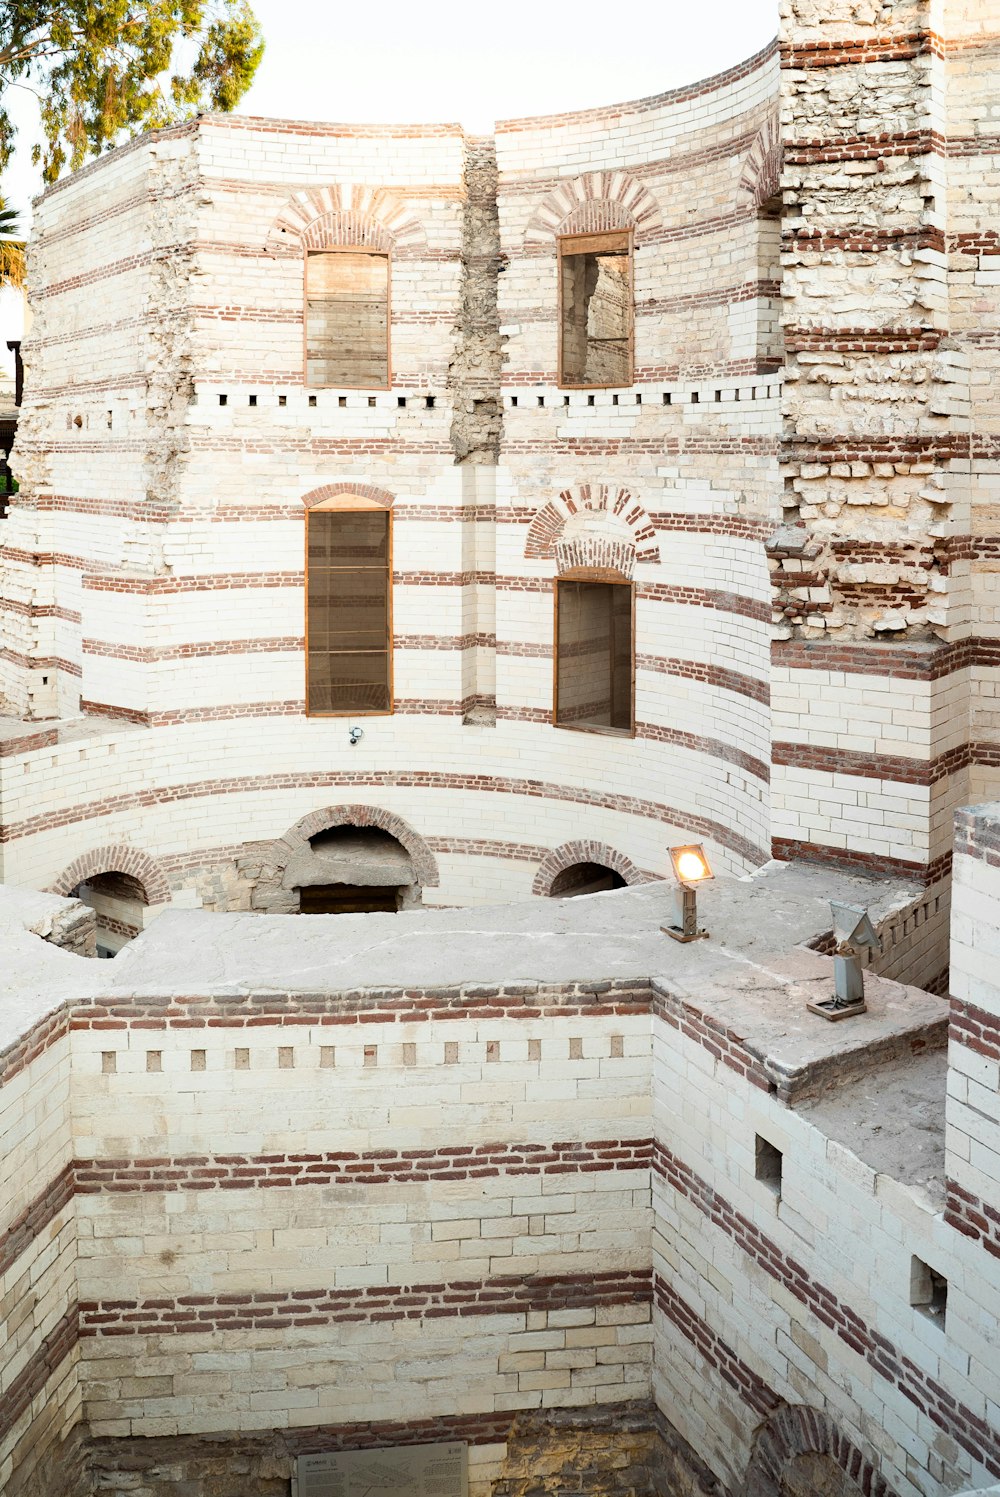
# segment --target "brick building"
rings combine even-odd
[[[778,41],[741,66],[685,89],[613,107],[501,123],[487,140],[453,127],[350,126],[211,116],[140,138],[48,190],[36,211],[24,394],[12,464],[20,485],[0,523],[0,876],[13,889],[82,898],[107,956],[149,930],[124,961],[77,981],[84,996],[15,985],[7,1061],[12,1155],[0,1253],[20,1340],[11,1367],[38,1407],[0,1401],[11,1479],[42,1492],[81,1404],[101,1440],[363,1425],[362,1404],[316,1402],[317,1365],[252,1380],[277,1344],[249,1310],[225,1341],[235,1295],[303,1294],[319,1326],[396,1314],[361,1292],[461,1257],[486,1285],[503,1250],[392,1253],[371,1279],[349,1256],[344,1304],[307,1300],[340,1261],[332,1238],[298,1277],[269,1256],[217,1270],[213,1243],[256,1231],[256,1195],[198,1227],[173,1275],[171,1179],[197,1192],[197,1169],[299,1167],[315,1128],[304,1093],[266,1139],[204,1102],[185,1144],[165,1153],[127,1117],[137,1097],[155,1096],[163,1135],[181,1127],[167,1095],[178,1074],[297,1070],[296,1024],[309,1024],[308,1068],[337,1069],[321,1028],[344,994],[324,976],[321,997],[273,1019],[267,1060],[227,1031],[210,979],[188,973],[194,1018],[139,1013],[142,987],[178,999],[143,963],[171,929],[211,950],[214,928],[181,912],[430,911],[650,883],[665,876],[668,843],[704,841],[719,873],[741,879],[775,857],[858,894],[857,874],[884,882],[881,1030],[844,1067],[856,1081],[929,1050],[943,1094],[948,928],[955,809],[998,795],[1000,636],[991,594],[997,554],[1000,138],[995,104],[1000,28],[987,0],[788,0]],[[954,1025],[947,1197],[851,1154],[831,1121],[794,1114],[763,1008],[720,1047],[719,972],[697,971],[699,1023],[646,952],[621,1000],[580,998],[566,974],[531,1021],[498,1002],[495,1034],[466,1012],[454,1032],[438,1011],[395,1044],[407,979],[390,979],[356,1069],[468,1063],[447,1124],[487,1147],[530,1285],[504,1289],[519,1330],[477,1327],[497,1381],[419,1394],[416,1371],[385,1444],[411,1427],[484,1450],[476,1493],[511,1475],[513,1414],[629,1402],[629,1470],[672,1458],[707,1489],[778,1491],[782,1463],[833,1461],[847,1486],[923,1497],[1000,1477],[995,1343],[997,1007],[988,972],[976,967]],[[535,1184],[577,1170],[563,1235],[545,1206],[517,1208],[508,1149],[553,1146]],[[359,1100],[342,1142],[363,1175],[381,1147],[408,1147],[407,1106],[378,1122]],[[543,1066],[537,1113],[491,1114],[489,1062]],[[147,1182],[151,1224],[117,1223],[140,1267],[109,1309],[120,1267],[99,1246]],[[852,1222],[871,1261],[858,1300],[835,1204],[857,1192]],[[243,1369],[212,1369],[185,1338],[202,1295],[214,1345]],[[24,927],[85,946],[66,905],[51,902]],[[813,911],[796,937],[816,948],[788,983],[818,981],[825,928]],[[988,886],[992,835],[972,816],[960,845]],[[307,1215],[301,1242],[268,1217],[274,1255],[312,1248],[328,1228]],[[958,943],[990,949],[990,889],[969,926],[959,911]],[[419,1147],[447,1152],[425,1116],[439,1081],[414,1091]],[[891,1241],[908,1264],[905,1296],[878,1276]],[[371,1204],[372,1242],[415,1241]],[[683,1287],[708,1223],[726,1239]],[[804,1096],[822,1093],[828,1058],[809,1051]],[[772,1179],[790,1149],[812,1185]],[[251,1491],[265,1493],[274,1450],[260,1447]],[[605,951],[588,968],[592,984],[621,975]],[[940,1342],[939,1280],[959,1342]],[[588,1215],[585,1182],[600,1177],[609,1200]],[[166,1323],[186,1329],[182,1364],[171,1361]],[[452,979],[475,1008],[475,962]],[[707,1149],[728,1131],[740,1142],[728,1163]],[[567,1163],[554,1145],[568,1137],[592,1140]],[[251,961],[237,984],[271,992]],[[27,1312],[24,1275],[49,1287]],[[170,1031],[159,1049],[141,1039],[142,1024]],[[53,1179],[38,1193],[39,1136]],[[462,1085],[484,1109],[461,1122]],[[114,1362],[140,1322],[145,1346]],[[186,1022],[215,1035],[192,1048]]]

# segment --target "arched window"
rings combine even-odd
[[[305,384],[310,387],[389,388],[390,382],[389,331],[390,260],[388,254],[351,247],[337,247],[305,251]]]
[[[558,241],[559,291],[559,384],[562,388],[631,386],[633,378],[633,286],[631,230],[594,234],[560,235]]]
[[[306,653],[307,657],[306,710],[309,715],[375,714],[392,712],[391,511],[380,503],[356,494],[340,492],[306,512]]]
[[[632,582],[614,568],[579,568],[569,570],[555,580],[555,655],[553,721],[556,726],[586,731],[632,735],[634,731],[634,588]]]

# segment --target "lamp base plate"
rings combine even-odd
[[[867,1011],[867,1005],[863,999],[853,1003],[844,1003],[834,998],[827,1000],[807,1003],[807,1010],[833,1022],[861,1014]]]
[[[662,932],[679,942],[686,943],[697,940],[709,938],[710,932],[706,929],[700,929],[691,934],[685,934],[680,927],[666,926],[660,928]]]

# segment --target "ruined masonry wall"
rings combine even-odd
[[[994,7],[985,0],[912,0],[888,7],[789,0],[783,18],[781,107],[784,151],[782,269],[786,365],[782,402],[783,525],[769,545],[774,596],[772,801],[774,846],[778,855],[865,859],[898,869],[919,864],[933,885],[948,874],[955,806],[997,793],[993,703],[996,691],[995,514],[1000,459],[995,365],[1000,325],[994,205],[998,191],[995,86],[1000,40]]]
[[[39,206],[26,401],[15,460],[23,486],[2,533],[7,639],[0,679],[14,714],[40,720],[0,744],[3,879],[48,887],[75,858],[101,847],[134,846],[149,855],[181,901],[244,909],[255,899],[248,873],[292,824],[323,807],[361,803],[402,818],[436,853],[441,881],[422,892],[425,904],[526,898],[542,865],[572,841],[599,844],[643,875],[661,873],[664,842],[702,837],[722,870],[744,871],[768,858],[767,578],[761,546],[775,489],[778,373],[757,337],[776,301],[777,281],[760,275],[756,193],[773,177],[774,49],[713,80],[628,107],[501,125],[494,147],[447,127],[341,127],[212,117],[136,142],[52,189]],[[394,512],[394,716],[365,719],[363,743],[349,746],[346,721],[303,717],[303,500],[338,484],[377,492]],[[633,740],[552,729],[553,576],[611,546],[637,580],[637,734]],[[306,391],[301,382],[303,234],[382,236],[392,250],[392,389],[382,392]],[[555,387],[555,230],[572,215],[633,224],[636,249],[636,385],[622,392],[562,392]],[[79,357],[85,376],[69,388],[67,371]]]

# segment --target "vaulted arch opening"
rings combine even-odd
[[[549,898],[565,898],[628,887],[626,879],[616,870],[599,863],[586,861],[573,864],[556,875],[549,891]]]
[[[96,942],[96,955],[101,958],[112,958],[143,929],[146,909],[149,903],[146,890],[141,882],[133,876],[122,872],[110,870],[89,875],[70,891],[70,897],[76,897],[95,912]]]
[[[285,881],[297,896],[300,914],[335,914],[397,911],[420,904],[420,887],[410,854],[397,838],[380,827],[340,824],[316,832],[288,864]]]

